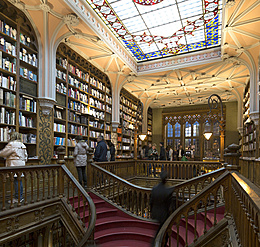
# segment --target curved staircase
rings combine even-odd
[[[97,219],[96,219],[94,239],[97,246],[102,247],[146,247],[150,247],[155,234],[158,228],[158,224],[151,221],[139,219],[130,215],[129,215],[101,198],[93,193],[89,193],[96,207],[96,213]],[[196,233],[198,237],[204,234],[204,228],[205,224],[204,219],[204,213],[197,213],[197,222]],[[188,218],[188,230],[187,239],[188,245],[193,242],[195,229],[194,228],[194,217],[193,215]],[[186,224],[185,219],[182,219],[180,223],[179,232],[180,247],[185,246],[186,240]],[[214,223],[214,210],[208,210],[207,215],[206,225],[207,231]],[[176,246],[177,232],[177,228],[175,225],[172,227],[173,231],[171,237],[171,246]],[[224,216],[224,206],[217,209],[216,219],[218,223]],[[78,208],[78,203],[74,203],[74,207],[76,210],[80,210],[82,219],[83,221],[83,206],[82,202]]]

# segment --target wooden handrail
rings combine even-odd
[[[177,229],[178,234],[179,230],[181,218],[185,221],[186,229],[186,233],[183,235],[186,236],[185,242],[185,246],[188,246],[187,231],[188,233],[188,218],[191,213],[194,213],[194,218],[195,222],[194,227],[194,235],[193,242],[197,241],[197,225],[196,223],[198,210],[204,212],[204,234],[208,231],[206,224],[207,211],[210,206],[214,208],[214,225],[216,225],[216,209],[219,203],[223,201],[218,198],[218,194],[221,193],[221,186],[225,187],[227,186],[227,182],[229,178],[229,172],[227,171],[221,175],[212,183],[205,188],[199,193],[177,209],[175,211],[166,221],[160,230],[155,240],[154,246],[159,247],[165,245],[166,233],[171,237],[173,224]],[[179,235],[177,234],[177,247],[180,243]],[[170,242],[168,246],[171,246]]]
[[[241,244],[241,246],[249,246],[260,247],[260,230],[259,232],[260,218],[260,189],[236,171],[227,171],[221,175],[199,193],[177,209],[166,221],[162,227],[156,238],[154,246],[158,247],[165,245],[166,234],[171,235],[173,226],[178,230],[180,225],[180,220],[188,222],[188,217],[193,214],[194,215],[193,219],[195,220],[194,227],[195,225],[193,243],[195,244],[197,240],[196,225],[198,211],[204,212],[204,217],[206,221],[207,212],[209,208],[214,208],[214,221],[213,228],[216,224],[216,210],[219,205],[225,205],[225,218],[233,217]],[[186,245],[190,244],[186,236],[184,240]],[[204,234],[210,229],[205,226],[204,227]],[[177,235],[177,247],[180,243],[180,239]],[[188,230],[186,226],[186,232],[182,235],[187,236]],[[171,246],[170,242],[167,243]]]
[[[42,166],[32,166],[6,167],[0,168],[0,177],[2,178],[0,182],[0,195],[2,203],[1,211],[10,210],[15,210],[16,206],[13,200],[15,196],[13,186],[14,181],[17,179],[18,183],[18,200],[17,207],[43,201],[54,198],[66,199],[68,205],[78,217],[79,220],[81,213],[77,204],[81,204],[84,209],[83,212],[83,221],[81,221],[81,225],[84,236],[85,243],[90,238],[94,239],[94,229],[96,218],[96,213],[95,206],[91,198],[70,172],[65,165],[44,165]],[[20,181],[22,181],[23,189],[23,201],[20,194],[21,186]],[[10,200],[10,205],[6,202]],[[79,209],[75,210],[75,208]]]
[[[99,166],[102,163],[91,163],[91,167],[92,179],[93,183],[91,189],[106,197],[113,202],[117,204],[123,208],[131,212],[135,215],[147,218],[151,218],[150,211],[150,198],[152,189],[148,188],[141,187],[133,184],[109,171]],[[175,187],[174,191],[174,195],[176,195],[176,207],[178,207],[184,203],[189,199],[195,195],[208,185],[215,179],[225,172],[225,168],[221,168],[221,169],[214,171],[181,183]]]
[[[123,178],[129,178],[138,176],[141,177],[150,177],[159,176],[159,171],[166,170],[170,179],[183,179],[187,180],[199,175],[216,170],[223,167],[222,163],[218,162],[213,162],[191,161],[165,161],[143,160],[130,160],[126,161],[102,162],[96,163],[96,164],[117,175]]]

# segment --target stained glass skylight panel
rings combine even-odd
[[[222,0],[86,0],[115,35],[130,52],[136,60],[140,62],[157,58],[166,57],[178,54],[220,45],[221,33],[221,12]]]

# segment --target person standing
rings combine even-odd
[[[171,198],[174,191],[174,187],[166,187],[167,173],[168,172],[164,171],[160,173],[161,182],[157,185],[153,187],[151,194],[150,204],[151,210],[151,214],[152,218],[159,222],[159,226],[156,234],[155,237],[159,232],[164,223],[169,216],[170,214]],[[166,240],[165,245],[166,246],[168,240],[168,236],[166,236]],[[153,244],[154,242],[155,238],[154,240],[153,238]]]
[[[150,149],[152,149],[152,145],[150,142],[145,148],[145,159],[148,159],[148,154]]]
[[[164,143],[162,142],[160,142],[160,155],[159,160],[166,160],[166,152],[164,147]]]
[[[78,174],[79,183],[85,188],[87,187],[86,164],[87,166],[87,152],[88,146],[86,142],[84,141],[82,136],[76,136],[75,141],[76,139],[76,146],[75,146],[73,155],[74,157],[74,164],[77,170]]]
[[[104,162],[108,161],[107,158],[107,146],[104,140],[104,137],[102,136],[98,136],[97,141],[98,143],[95,149],[94,156],[93,160],[97,162]]]
[[[27,152],[26,147],[21,141],[21,135],[17,132],[12,132],[10,136],[10,140],[3,150],[0,151],[0,157],[2,157],[6,158],[6,166],[8,167],[21,166],[25,166],[28,156]],[[14,185],[15,193],[14,198],[12,203],[18,203],[19,199],[18,190],[19,192],[19,187],[18,183],[19,183],[17,175],[18,174],[14,174]],[[23,196],[23,189],[22,178],[20,181],[20,202],[24,201]],[[22,173],[21,177],[25,176]],[[11,200],[9,200],[8,203],[11,203]]]
[[[184,151],[182,147],[182,145],[180,145],[178,150],[177,151],[177,160],[180,161],[181,161],[181,160],[184,155]]]
[[[110,161],[115,161],[115,148],[114,144],[110,141],[108,141],[108,145],[110,153]]]
[[[156,149],[156,144],[154,143],[151,148],[150,150],[149,148],[148,155],[148,159],[151,160],[158,160],[158,153]],[[153,166],[153,174],[155,178],[156,176],[156,171],[154,162],[152,165],[151,162],[148,166],[148,176],[151,175],[151,171]]]

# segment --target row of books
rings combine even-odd
[[[98,90],[91,88],[91,94],[95,97],[99,98],[101,100],[105,101],[105,97],[103,93],[102,93]]]
[[[64,133],[66,132],[66,129],[64,124],[59,124],[54,122],[54,131]]]
[[[3,142],[8,142],[10,140],[10,136],[9,133],[10,133],[15,130],[14,129],[14,128],[5,127],[1,127],[0,130],[0,141]]]
[[[69,64],[69,72],[70,72],[82,79],[88,82],[89,82],[89,74],[87,73],[85,73],[75,66],[74,66],[71,64]]]
[[[107,131],[111,131],[111,126],[106,124],[105,127],[106,132]]]
[[[36,113],[36,104],[37,106],[36,100],[35,100],[32,98],[22,95],[20,97],[19,106],[21,110],[29,111],[32,112]]]
[[[6,23],[5,20],[0,20],[0,31],[4,33],[14,39],[16,39],[17,35],[17,31],[16,28],[13,27]]]
[[[55,107],[54,114],[55,119],[56,118],[63,119],[62,115],[62,111],[61,110],[57,110]]]
[[[134,115],[134,113],[137,111],[135,111],[130,108],[123,105],[121,105],[120,109],[126,113]]]
[[[94,108],[90,107],[89,110],[89,114],[95,117],[96,118],[103,120],[105,119],[105,113],[97,110]]]
[[[7,111],[5,107],[0,107],[0,123],[5,124],[15,125],[15,112],[8,110]]]
[[[16,56],[16,46],[6,40],[4,37],[0,36],[0,50],[1,50],[13,56]]]
[[[22,112],[19,112],[19,125],[23,127],[26,127],[35,128],[33,119],[32,117],[24,116]]]
[[[93,138],[96,138],[101,135],[101,133],[96,131],[89,131],[89,136]]]
[[[137,110],[137,105],[133,103],[123,96],[121,98],[121,102],[126,105],[134,109],[135,110]]]
[[[0,51],[0,68],[1,68],[12,73],[16,74],[16,60],[15,58],[3,57],[2,51]]]
[[[68,92],[68,96],[81,101],[87,104],[88,102],[88,95],[77,90],[78,89],[69,88]]]
[[[25,45],[29,47],[31,43],[31,38],[30,37],[25,35],[21,33],[20,34],[20,42]]]
[[[20,50],[19,55],[20,60],[21,60],[34,66],[37,67],[37,58],[36,54],[32,54],[28,53],[28,52],[25,48],[21,48],[21,52]]]
[[[94,86],[103,91],[107,90],[106,89],[105,85],[101,82],[95,78],[94,77],[90,77],[90,84]]]
[[[124,120],[126,120],[134,122],[135,120],[135,118],[134,118],[130,115],[123,113],[122,116]]]
[[[111,97],[107,95],[106,96],[106,102],[110,104],[112,104],[112,97]]]
[[[98,129],[103,129],[104,127],[104,123],[101,123],[97,121],[89,121],[89,126],[91,127],[100,128]]]
[[[96,148],[97,144],[97,142],[95,141],[91,141],[89,142],[90,146],[89,144],[90,148]]]
[[[68,77],[68,83],[71,84],[71,85],[76,87],[86,92],[88,92],[88,84],[86,83],[84,83],[80,81],[76,78],[70,75]]]
[[[68,108],[82,113],[85,114],[89,114],[89,111],[88,106],[80,102],[72,101],[74,100],[69,99],[68,102]]]
[[[75,125],[71,124],[68,124],[68,132],[71,134],[80,135],[87,136],[88,134],[88,128],[84,126]]]
[[[56,91],[62,93],[62,94],[66,94],[67,92],[67,90],[66,85],[65,85],[62,83],[57,83],[56,86]]]
[[[87,125],[88,123],[88,118],[85,116],[80,115],[70,111],[68,111],[68,120],[71,121],[76,122],[78,123]]]
[[[94,106],[101,110],[104,110],[105,112],[106,106],[106,105],[98,100],[91,97],[90,96],[90,100],[89,101],[90,105]]]
[[[65,145],[65,138],[61,137],[54,137],[54,145]]]
[[[64,68],[65,69],[67,69],[68,62],[66,58],[58,57],[56,57],[56,64],[57,64]]]
[[[24,68],[20,67],[20,75],[23,76],[23,77],[33,81],[37,82],[37,75],[35,74],[31,71],[26,68]]]
[[[9,76],[8,77],[4,76],[1,72],[0,77],[0,87],[12,90],[14,90],[15,92],[16,88],[16,82],[14,78],[15,77]]]
[[[6,92],[2,89],[0,87],[0,105],[4,105],[10,107],[15,107],[16,105],[16,98],[15,94],[14,94],[11,92]]]
[[[131,140],[127,138],[122,138],[122,142],[127,143],[131,143]]]
[[[68,80],[67,79],[67,74],[66,73],[61,71],[57,69],[56,70],[56,77],[64,81]]]
[[[27,143],[36,144],[36,135],[31,133],[27,134],[21,134],[21,139],[23,143]]]
[[[106,112],[111,113],[112,111],[112,107],[111,107],[107,105],[106,106]]]

